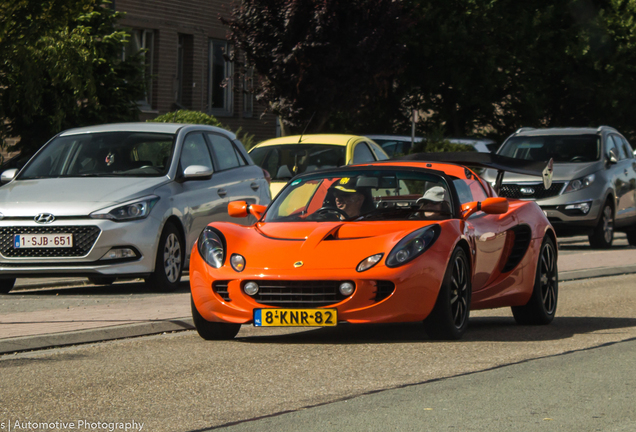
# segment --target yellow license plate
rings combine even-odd
[[[337,309],[289,309],[268,308],[264,309],[254,309],[254,326],[337,326]]]

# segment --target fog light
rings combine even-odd
[[[578,210],[579,211],[583,214],[587,214],[590,210],[591,206],[591,202],[584,202],[580,203],[577,203],[566,205],[565,210],[568,211]]]
[[[235,271],[240,272],[244,270],[245,266],[245,260],[243,256],[237,254],[233,254],[230,259],[230,262],[232,267]]]
[[[351,282],[344,282],[340,284],[339,289],[340,293],[345,296],[350,296],[353,292],[355,287],[354,286]]]
[[[257,294],[259,290],[259,286],[254,282],[249,282],[245,284],[244,289],[245,293],[251,296],[253,296]]]
[[[133,258],[137,256],[136,252],[131,248],[114,248],[107,252],[100,260],[111,260],[120,259]]]

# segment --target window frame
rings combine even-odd
[[[231,44],[225,40],[210,38],[208,45],[208,90],[207,99],[208,113],[217,116],[232,116],[234,108],[233,103],[234,94],[233,93],[233,65],[231,61],[224,60],[223,68],[224,72],[223,78],[218,82],[225,83],[225,87],[221,87],[218,91],[222,92],[223,102],[223,107],[213,107],[213,102],[215,93],[214,84],[215,80],[214,71],[214,60],[215,46],[224,49],[224,54],[229,55],[232,49]]]

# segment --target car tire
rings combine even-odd
[[[527,304],[522,306],[516,306],[511,308],[515,321],[521,325],[545,325],[551,323],[555,315],[558,301],[558,273],[556,249],[553,241],[547,236],[541,246],[537,266],[533,291]]]
[[[425,331],[431,339],[440,340],[459,340],[465,332],[468,325],[472,292],[469,262],[465,252],[461,247],[457,247],[454,251],[448,265],[434,308],[424,322]]]
[[[6,294],[10,292],[14,286],[17,279],[13,278],[6,278],[4,279],[0,279],[0,294]]]
[[[89,282],[94,285],[109,285],[113,284],[116,279],[116,277],[103,276],[91,276],[89,277],[88,278]]]
[[[241,324],[230,323],[212,322],[206,320],[198,311],[191,296],[191,307],[194,324],[198,334],[205,340],[231,340],[237,335],[241,327]]]
[[[183,269],[184,255],[185,246],[182,237],[178,229],[172,223],[167,223],[162,232],[158,246],[154,272],[146,279],[146,283],[149,288],[154,291],[165,292],[171,292],[178,289]]]
[[[626,232],[627,239],[630,246],[636,246],[636,226],[632,228],[631,228],[628,230]]]
[[[597,249],[609,249],[612,245],[614,233],[614,212],[608,199],[604,205],[601,214],[601,216],[597,225],[594,229],[592,233],[588,236],[591,247]]]

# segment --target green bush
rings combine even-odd
[[[176,111],[167,113],[147,121],[152,122],[179,123],[188,124],[201,124],[219,127],[227,130],[232,131],[229,127],[225,126],[215,117],[200,111],[184,110],[178,110]],[[244,132],[240,127],[235,131],[233,131],[246,149],[247,151],[256,144],[255,142],[254,135]]]

